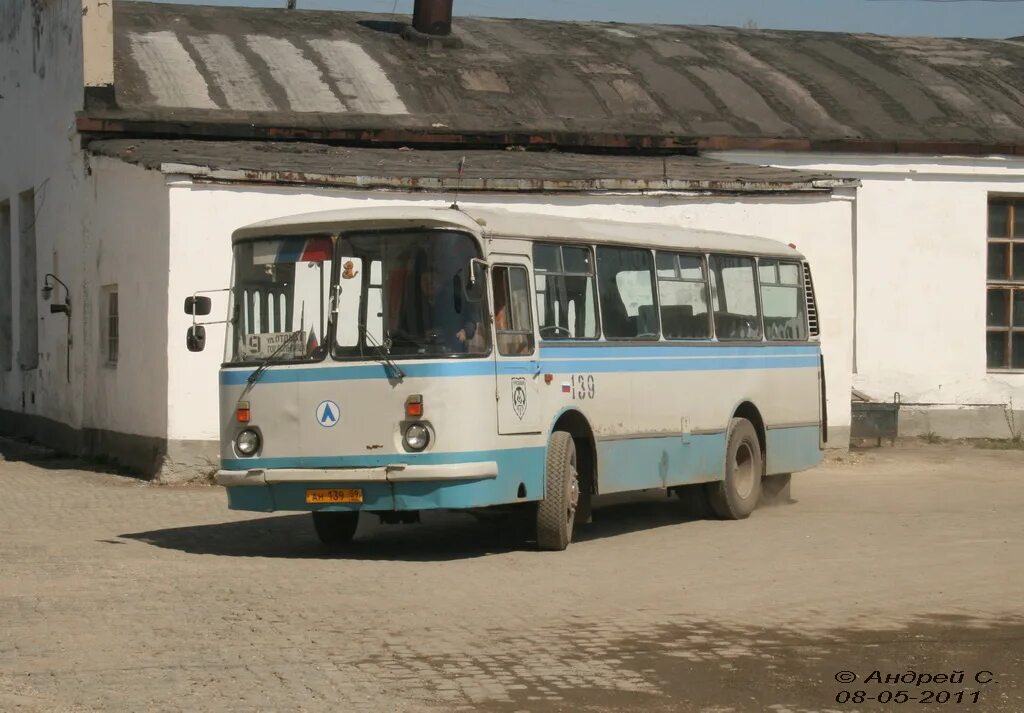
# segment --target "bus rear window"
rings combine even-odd
[[[807,322],[805,316],[805,300],[802,283],[800,264],[766,259],[761,259],[759,263],[759,274],[761,290],[761,299],[766,339],[774,341],[803,341],[807,339]]]

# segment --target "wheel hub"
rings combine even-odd
[[[744,499],[749,498],[755,487],[754,461],[749,444],[743,442],[737,449],[733,461],[733,481],[737,494]]]

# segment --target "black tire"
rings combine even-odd
[[[767,475],[762,479],[762,488],[761,503],[765,505],[785,504],[791,502],[791,473]]]
[[[556,551],[565,550],[571,541],[575,522],[580,490],[576,466],[576,453],[574,441],[568,432],[556,431],[552,435],[547,448],[546,471],[546,490],[544,499],[538,503],[536,515],[536,538],[538,549]]]
[[[724,480],[705,485],[712,510],[721,519],[743,519],[749,516],[760,500],[763,465],[761,446],[754,426],[747,419],[735,418],[731,420],[727,441]]]
[[[353,539],[359,522],[359,511],[316,511],[312,513],[314,528],[319,539],[324,545],[333,546],[339,546],[349,544]]]

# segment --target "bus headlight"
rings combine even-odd
[[[430,439],[430,433],[426,426],[419,423],[413,423],[406,428],[403,440],[405,446],[408,450],[415,451],[421,451],[425,449],[429,443]]]
[[[236,438],[235,447],[239,454],[243,456],[250,456],[256,453],[260,446],[261,440],[259,434],[255,431],[251,429],[247,429],[240,432]]]

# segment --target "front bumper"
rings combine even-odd
[[[480,462],[433,465],[391,464],[385,466],[323,469],[279,469],[257,468],[245,470],[219,470],[216,475],[216,483],[226,487],[261,486],[289,483],[386,483],[436,481],[464,481],[494,479],[499,474],[497,461]]]

